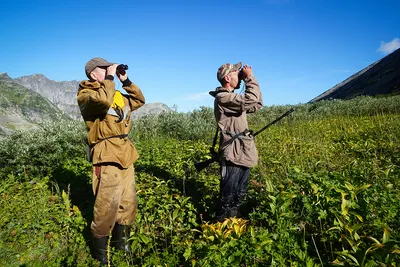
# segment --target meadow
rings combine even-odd
[[[258,112],[248,116],[250,128],[256,131],[291,108],[296,109],[291,115],[257,136],[256,143],[259,154],[259,164],[251,170],[248,192],[242,210],[243,218],[232,218],[221,223],[214,220],[219,184],[219,165],[214,163],[200,173],[195,170],[194,163],[208,159],[215,128],[212,109],[204,107],[188,113],[171,112],[155,117],[145,117],[134,121],[131,137],[141,155],[135,166],[139,208],[135,224],[131,232],[132,250],[127,256],[109,246],[108,254],[111,266],[373,266],[400,266],[400,132],[400,96],[380,97],[361,97],[350,100],[332,100],[310,104],[264,107]],[[91,238],[89,229],[94,201],[91,189],[91,164],[87,162],[84,141],[86,135],[83,121],[60,120],[42,125],[44,129],[30,132],[17,132],[0,140],[0,266],[99,266],[90,255]]]

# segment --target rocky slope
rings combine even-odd
[[[397,94],[400,93],[400,49],[397,50],[377,61],[351,76],[345,80],[313,99],[312,102],[329,99],[349,99],[357,96],[364,95],[374,96],[379,95]]]
[[[133,112],[132,113],[132,119],[141,118],[139,117],[148,116],[156,116],[164,112],[169,112],[173,111],[166,105],[167,104],[157,102],[146,104],[145,105],[138,109]]]
[[[47,120],[54,120],[61,116],[81,120],[81,115],[76,100],[76,95],[79,83],[77,80],[58,82],[51,80],[40,74],[25,76],[14,79],[10,78],[6,73],[0,75],[0,135],[4,135],[9,134],[16,130],[24,130],[38,127],[37,124]],[[163,112],[168,112],[172,110],[166,105],[162,103],[149,103],[132,113],[132,118],[134,119],[149,115],[157,115]]]
[[[18,84],[6,74],[0,74],[0,135],[4,135],[9,134],[16,130],[27,130],[37,128],[39,124],[48,121],[53,121],[65,116],[62,111],[58,109],[55,105],[39,94],[28,89]]]
[[[58,82],[51,80],[40,74],[34,74],[36,75],[25,76],[17,78],[14,81],[23,86],[43,96],[67,114],[74,119],[81,119],[81,115],[76,100],[76,96],[79,85],[79,81],[74,80]],[[147,115],[157,115],[165,111],[170,111],[170,108],[166,105],[162,103],[149,103],[132,113],[132,118],[138,118]]]
[[[15,79],[15,82],[39,94],[47,99],[60,109],[70,116],[72,118],[76,119],[80,118],[80,114],[78,106],[76,102],[76,95],[78,88],[79,82],[75,80],[71,81],[66,81],[58,82],[48,79],[44,75],[40,74],[36,74],[28,76],[23,76]]]

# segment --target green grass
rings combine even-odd
[[[132,137],[141,156],[135,165],[139,204],[139,210],[135,225],[131,233],[132,251],[128,256],[110,249],[110,261],[117,266],[380,266],[395,266],[400,260],[400,223],[397,215],[400,208],[400,106],[399,95],[385,98],[360,97],[349,101],[328,101],[305,105],[296,105],[294,113],[256,137],[259,159],[259,165],[252,169],[250,185],[242,211],[245,220],[235,220],[217,225],[213,219],[219,187],[218,164],[214,163],[201,172],[196,172],[193,163],[209,158],[208,152],[215,130],[212,109],[204,108],[188,113],[174,113],[140,119],[134,123]],[[90,225],[93,200],[91,193],[91,166],[85,159],[84,141],[85,131],[82,122],[61,121],[46,126],[46,130],[28,133],[19,132],[0,140],[0,201],[3,208],[0,212],[0,265],[13,266],[39,266],[43,262],[50,266],[97,266],[90,256]],[[256,131],[293,106],[264,107],[260,112],[249,116],[250,127]]]

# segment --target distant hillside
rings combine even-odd
[[[40,74],[25,76],[13,79],[4,73],[0,75],[0,135],[4,135],[9,134],[15,130],[24,130],[38,127],[37,124],[45,120],[54,120],[59,118],[59,116],[65,116],[75,119],[82,120],[81,115],[76,101],[76,97],[79,81],[69,81],[59,82],[53,81]],[[164,112],[172,111],[168,106],[162,103],[148,103],[132,113],[132,119],[150,115],[156,116]]]
[[[81,118],[80,112],[78,106],[76,102],[76,96],[78,88],[79,82],[75,80],[58,82],[48,79],[44,75],[40,74],[36,74],[28,76],[24,76],[14,79],[15,82],[41,95],[46,98],[60,109],[70,116],[72,118],[77,119]]]
[[[75,119],[82,119],[77,103],[76,96],[80,82],[75,80],[69,81],[58,82],[51,80],[40,74],[34,74],[36,75],[24,76],[14,79],[15,82],[41,95],[46,98],[72,118]],[[162,103],[149,103],[132,113],[132,118],[138,118],[147,115],[157,115],[165,111],[170,111],[170,108],[166,105]]]
[[[140,108],[136,110],[132,113],[132,119],[141,118],[139,117],[147,116],[151,115],[156,116],[164,112],[170,112],[172,111],[167,105],[162,103],[155,102],[153,103],[146,104]]]
[[[351,76],[345,80],[326,91],[312,100],[312,102],[329,99],[350,99],[362,95],[374,96],[379,95],[397,94],[400,93],[400,49],[397,49],[396,51],[377,61]]]
[[[6,74],[0,74],[0,135],[6,135],[16,130],[25,130],[37,128],[37,124],[49,120],[53,121],[63,116],[63,112],[46,99],[39,94],[27,89],[17,83]]]

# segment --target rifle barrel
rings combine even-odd
[[[280,116],[275,119],[275,120],[271,122],[255,133],[253,135],[254,137],[262,132],[268,128],[282,119],[287,116],[291,114],[294,110],[292,107],[291,109],[286,112]]]
[[[202,162],[195,163],[194,165],[196,169],[198,172],[202,170],[214,162],[218,161],[217,157],[213,157],[213,158],[206,160]]]

